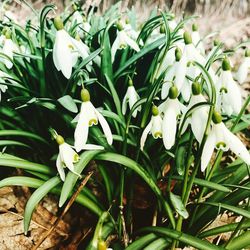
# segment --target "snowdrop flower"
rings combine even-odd
[[[234,114],[238,114],[239,113],[241,109],[242,103],[241,93],[239,87],[235,81],[233,79],[231,71],[231,67],[228,59],[226,58],[225,58],[222,63],[222,71],[217,83],[215,87],[216,87],[217,97],[217,108],[221,109],[223,113],[224,112],[229,116],[231,116],[234,112]]]
[[[9,77],[9,75],[4,72],[0,71],[0,101],[1,101],[1,92],[5,93],[8,88],[8,86],[4,84],[1,84],[1,83],[5,83],[5,80],[2,78],[6,77]]]
[[[66,167],[72,172],[80,177],[82,176],[74,171],[74,163],[76,163],[78,162],[80,158],[79,156],[68,143],[65,142],[63,137],[59,135],[57,135],[56,138],[56,140],[59,146],[59,153],[56,162],[57,169],[59,174],[62,181],[65,181],[65,175],[64,168]]]
[[[250,68],[250,50],[246,50],[245,52],[245,56],[243,60],[243,61],[239,67],[239,68],[235,76],[235,79],[241,84],[245,82],[248,74],[248,72]]]
[[[159,112],[158,108],[154,105],[153,104],[152,111],[152,116],[150,121],[148,124],[145,128],[142,134],[140,142],[140,146],[141,150],[143,150],[148,134],[153,134],[151,135],[155,138],[154,139],[162,138],[162,120],[161,115]]]
[[[200,70],[194,65],[193,65],[192,61],[196,61],[204,65],[205,61],[205,60],[194,46],[192,42],[192,38],[188,32],[184,32],[183,38],[184,38],[185,45],[182,58],[180,59],[185,62],[181,62],[182,68],[181,68],[179,73],[183,75],[186,71],[186,75],[190,76],[193,80],[194,79],[200,74]],[[188,102],[190,98],[191,94],[191,82],[187,79],[185,78],[180,91],[183,98],[185,102]]]
[[[164,113],[164,115],[162,125],[162,132],[163,142],[166,149],[168,150],[174,145],[177,128],[177,117],[181,114],[182,106],[182,105],[177,98],[178,94],[178,90],[176,86],[172,86],[169,91],[169,97],[164,103],[160,105],[159,110]]]
[[[112,61],[113,62],[115,58],[115,55],[118,49],[123,49],[127,47],[128,46],[130,47],[137,52],[141,51],[137,43],[131,38],[128,35],[119,22],[117,25],[118,30],[117,32],[117,36],[113,44],[111,49]]]
[[[76,57],[73,57],[72,52],[73,50],[74,52],[74,46],[72,42],[72,38],[70,36],[64,29],[63,23],[60,17],[55,17],[54,22],[54,24],[57,30],[56,35],[55,43],[53,49],[53,59],[55,66],[59,72],[60,70],[64,76],[68,79],[70,78],[72,72],[72,68],[76,62]]]
[[[90,24],[87,21],[86,17],[82,15],[79,11],[75,11],[72,17],[72,23],[78,25],[77,28],[77,32],[81,35],[79,36],[83,37],[85,32],[89,33],[89,32],[91,28]]]
[[[18,52],[18,48],[16,44],[12,41],[11,36],[11,31],[8,29],[5,33],[5,38],[3,42],[3,44],[2,53],[8,56],[11,60],[10,60],[6,58],[1,58],[1,59],[5,65],[8,69],[11,69],[13,66],[12,59],[13,61],[14,52]]]
[[[201,39],[200,35],[198,31],[198,26],[195,24],[193,24],[192,27],[192,32],[191,37],[192,35],[192,41],[195,47],[197,47],[197,48],[200,52],[201,54],[205,54],[205,50]]]
[[[135,89],[133,85],[133,83],[131,79],[129,79],[129,85],[126,93],[123,99],[122,106],[122,112],[124,116],[126,114],[127,106],[128,104],[129,106],[130,111],[134,105],[140,98]],[[139,107],[135,109],[132,115],[135,118],[137,116],[137,112],[142,110],[141,109],[140,105]]]
[[[164,99],[168,96],[169,90],[172,85],[173,82],[179,91],[181,89],[185,79],[186,71],[186,62],[185,60],[181,60],[182,54],[180,49],[176,47],[175,52],[175,61],[173,65],[171,66],[170,67],[165,76],[164,81],[161,92],[161,98]]]
[[[97,145],[87,144],[86,144],[88,137],[89,127],[94,126],[92,125],[97,125],[99,121],[107,140],[108,144],[111,145],[113,141],[113,137],[109,126],[106,120],[105,119],[93,105],[90,100],[90,95],[87,89],[82,89],[81,94],[82,103],[81,108],[80,114],[79,114],[77,119],[78,121],[75,131],[74,135],[75,141],[75,148],[77,152],[78,152],[84,149],[93,150],[99,149],[103,149],[103,147]]]
[[[202,107],[198,107],[192,112],[191,117],[188,117],[185,122],[183,127],[182,134],[185,132],[189,124],[191,125],[191,128],[194,135],[196,139],[199,143],[201,143],[205,130],[208,117],[209,108],[206,106],[200,106]],[[207,102],[203,95],[201,93],[201,86],[198,82],[194,82],[192,85],[192,95],[188,106],[187,109],[188,110],[194,106],[195,105],[200,103]],[[183,117],[184,119],[184,115],[183,113]]]
[[[245,163],[249,165],[250,163],[250,155],[248,151],[244,145],[236,135],[229,131],[222,121],[222,117],[221,116],[218,112],[214,112],[213,117],[213,123],[211,131],[208,137],[204,146],[201,158],[201,171],[204,172],[210,160],[214,150],[214,148],[223,150],[224,151],[228,151],[229,149],[242,159]]]

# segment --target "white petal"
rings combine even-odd
[[[186,79],[185,78],[183,85],[181,89],[181,94],[185,102],[188,102],[190,98],[191,92],[191,86],[188,80]]]
[[[89,121],[87,113],[87,109],[84,108],[84,103],[83,103],[81,108],[81,112],[79,118],[79,120],[76,127],[74,135],[75,142],[74,146],[75,146],[77,152],[79,152],[83,148],[87,141],[89,128]]]
[[[128,96],[128,89],[123,99],[122,104],[122,114],[125,115],[127,110]]]
[[[165,82],[162,86],[161,95],[161,99],[164,99],[168,96],[170,87],[172,86],[172,84],[168,82]]]
[[[55,49],[54,60],[55,66],[57,63],[58,69],[60,69],[61,70],[64,76],[68,79],[70,78],[72,71],[73,62],[72,61],[72,54],[70,46],[72,46],[71,38],[65,30],[58,30],[56,34],[56,39],[54,49]]]
[[[72,119],[71,123],[75,123],[79,121],[80,114],[77,114],[73,120]]]
[[[176,113],[174,109],[170,108],[171,109],[166,110],[164,116],[162,126],[162,131],[163,141],[164,145],[167,150],[169,149],[174,145],[175,141],[176,132],[177,128]]]
[[[145,128],[142,134],[140,142],[140,149],[143,150],[145,143],[145,142],[150,131],[152,127],[152,118],[151,120],[147,126]]]
[[[209,134],[204,146],[201,158],[201,171],[204,172],[212,156],[214,149],[216,141],[215,132],[214,134],[213,129],[210,134]]]
[[[191,127],[194,135],[196,139],[200,144],[201,142],[205,131],[208,115],[203,109],[202,111],[202,107],[200,108],[197,109],[199,110],[194,111],[192,115],[191,122]]]
[[[140,49],[137,43],[133,40],[124,32],[124,34],[125,34],[123,38],[124,38],[125,42],[133,49],[137,52],[141,51],[140,50]]]
[[[224,124],[223,123],[224,127],[225,138],[226,142],[231,150],[233,152],[243,160],[246,164],[250,165],[250,155],[248,151],[244,145],[238,137],[232,133],[226,128]]]
[[[111,52],[112,62],[114,62],[115,56],[116,53],[119,47],[120,41],[119,36],[117,36],[111,48]]]
[[[242,100],[241,93],[239,87],[236,82],[232,79],[232,80],[230,83],[229,81],[227,87],[228,93],[226,95],[228,98],[228,102],[229,104],[232,108],[235,114],[238,114],[240,112],[242,105]]]
[[[57,170],[62,181],[65,181],[65,174],[63,166],[63,163],[61,159],[60,155],[59,153],[56,161]]]
[[[243,61],[238,70],[235,77],[236,77],[237,81],[241,84],[246,80],[248,73],[248,71],[250,67],[250,57],[245,57]]]
[[[176,88],[177,86],[178,91],[180,91],[184,83],[187,70],[187,62],[186,57],[182,57],[180,61],[176,63],[175,82]]]
[[[106,120],[102,115],[103,114],[99,113],[95,108],[95,112],[97,116],[101,126],[106,137],[107,141],[109,145],[112,145],[113,139],[112,133],[110,128]]]

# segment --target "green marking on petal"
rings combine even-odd
[[[216,145],[217,150],[218,149],[222,149],[227,147],[225,146],[227,146],[225,142],[218,142]]]
[[[98,120],[94,119],[90,119],[92,120],[89,120],[89,126],[91,127],[93,125],[97,125],[98,124]]]
[[[160,138],[162,138],[162,134],[159,130],[157,133],[156,131],[153,135],[153,136],[155,139]]]

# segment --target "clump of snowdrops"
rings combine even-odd
[[[118,3],[102,15],[97,15],[92,8],[85,14],[78,5],[74,4],[62,13],[55,13],[54,5],[47,5],[39,13],[34,10],[38,20],[29,20],[23,28],[7,15],[1,22],[0,53],[0,91],[1,95],[0,112],[0,143],[2,150],[0,161],[2,177],[0,187],[11,185],[27,186],[35,189],[27,203],[24,214],[24,233],[28,232],[32,214],[39,201],[50,192],[59,195],[59,207],[63,206],[76,190],[78,184],[88,173],[88,165],[91,161],[101,178],[96,179],[92,175],[91,182],[100,187],[104,201],[100,202],[87,184],[74,201],[91,211],[98,219],[91,240],[85,243],[86,249],[173,249],[190,245],[199,249],[240,249],[249,245],[249,221],[250,155],[245,145],[234,133],[246,130],[249,125],[249,115],[245,111],[250,98],[243,100],[241,93],[241,84],[246,82],[250,63],[250,53],[247,42],[225,51],[222,42],[214,40],[209,51],[205,50],[203,43],[207,39],[200,36],[195,16],[176,18],[172,13],[155,11],[146,22],[139,24],[136,20],[136,11],[132,9],[120,15]],[[133,198],[141,195],[134,190],[136,185],[152,190],[148,194],[154,201],[149,205],[152,212],[145,227],[138,228],[135,223]],[[209,224],[225,211],[241,218],[239,222],[207,230]],[[230,239],[217,245],[204,239],[224,232],[232,232]],[[233,67],[231,59],[235,53],[242,53],[241,66]],[[23,175],[7,177],[9,167],[23,169]],[[50,12],[54,18],[47,18]],[[112,234],[113,241],[108,240]]]

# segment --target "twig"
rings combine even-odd
[[[82,189],[86,184],[91,176],[92,176],[93,172],[93,171],[89,173],[83,180],[76,191],[70,199],[68,203],[61,214],[53,224],[51,228],[46,232],[42,235],[37,243],[31,250],[36,250],[52,232],[58,225],[61,220],[62,220],[63,216],[67,213],[69,209],[72,205],[78,195]]]

